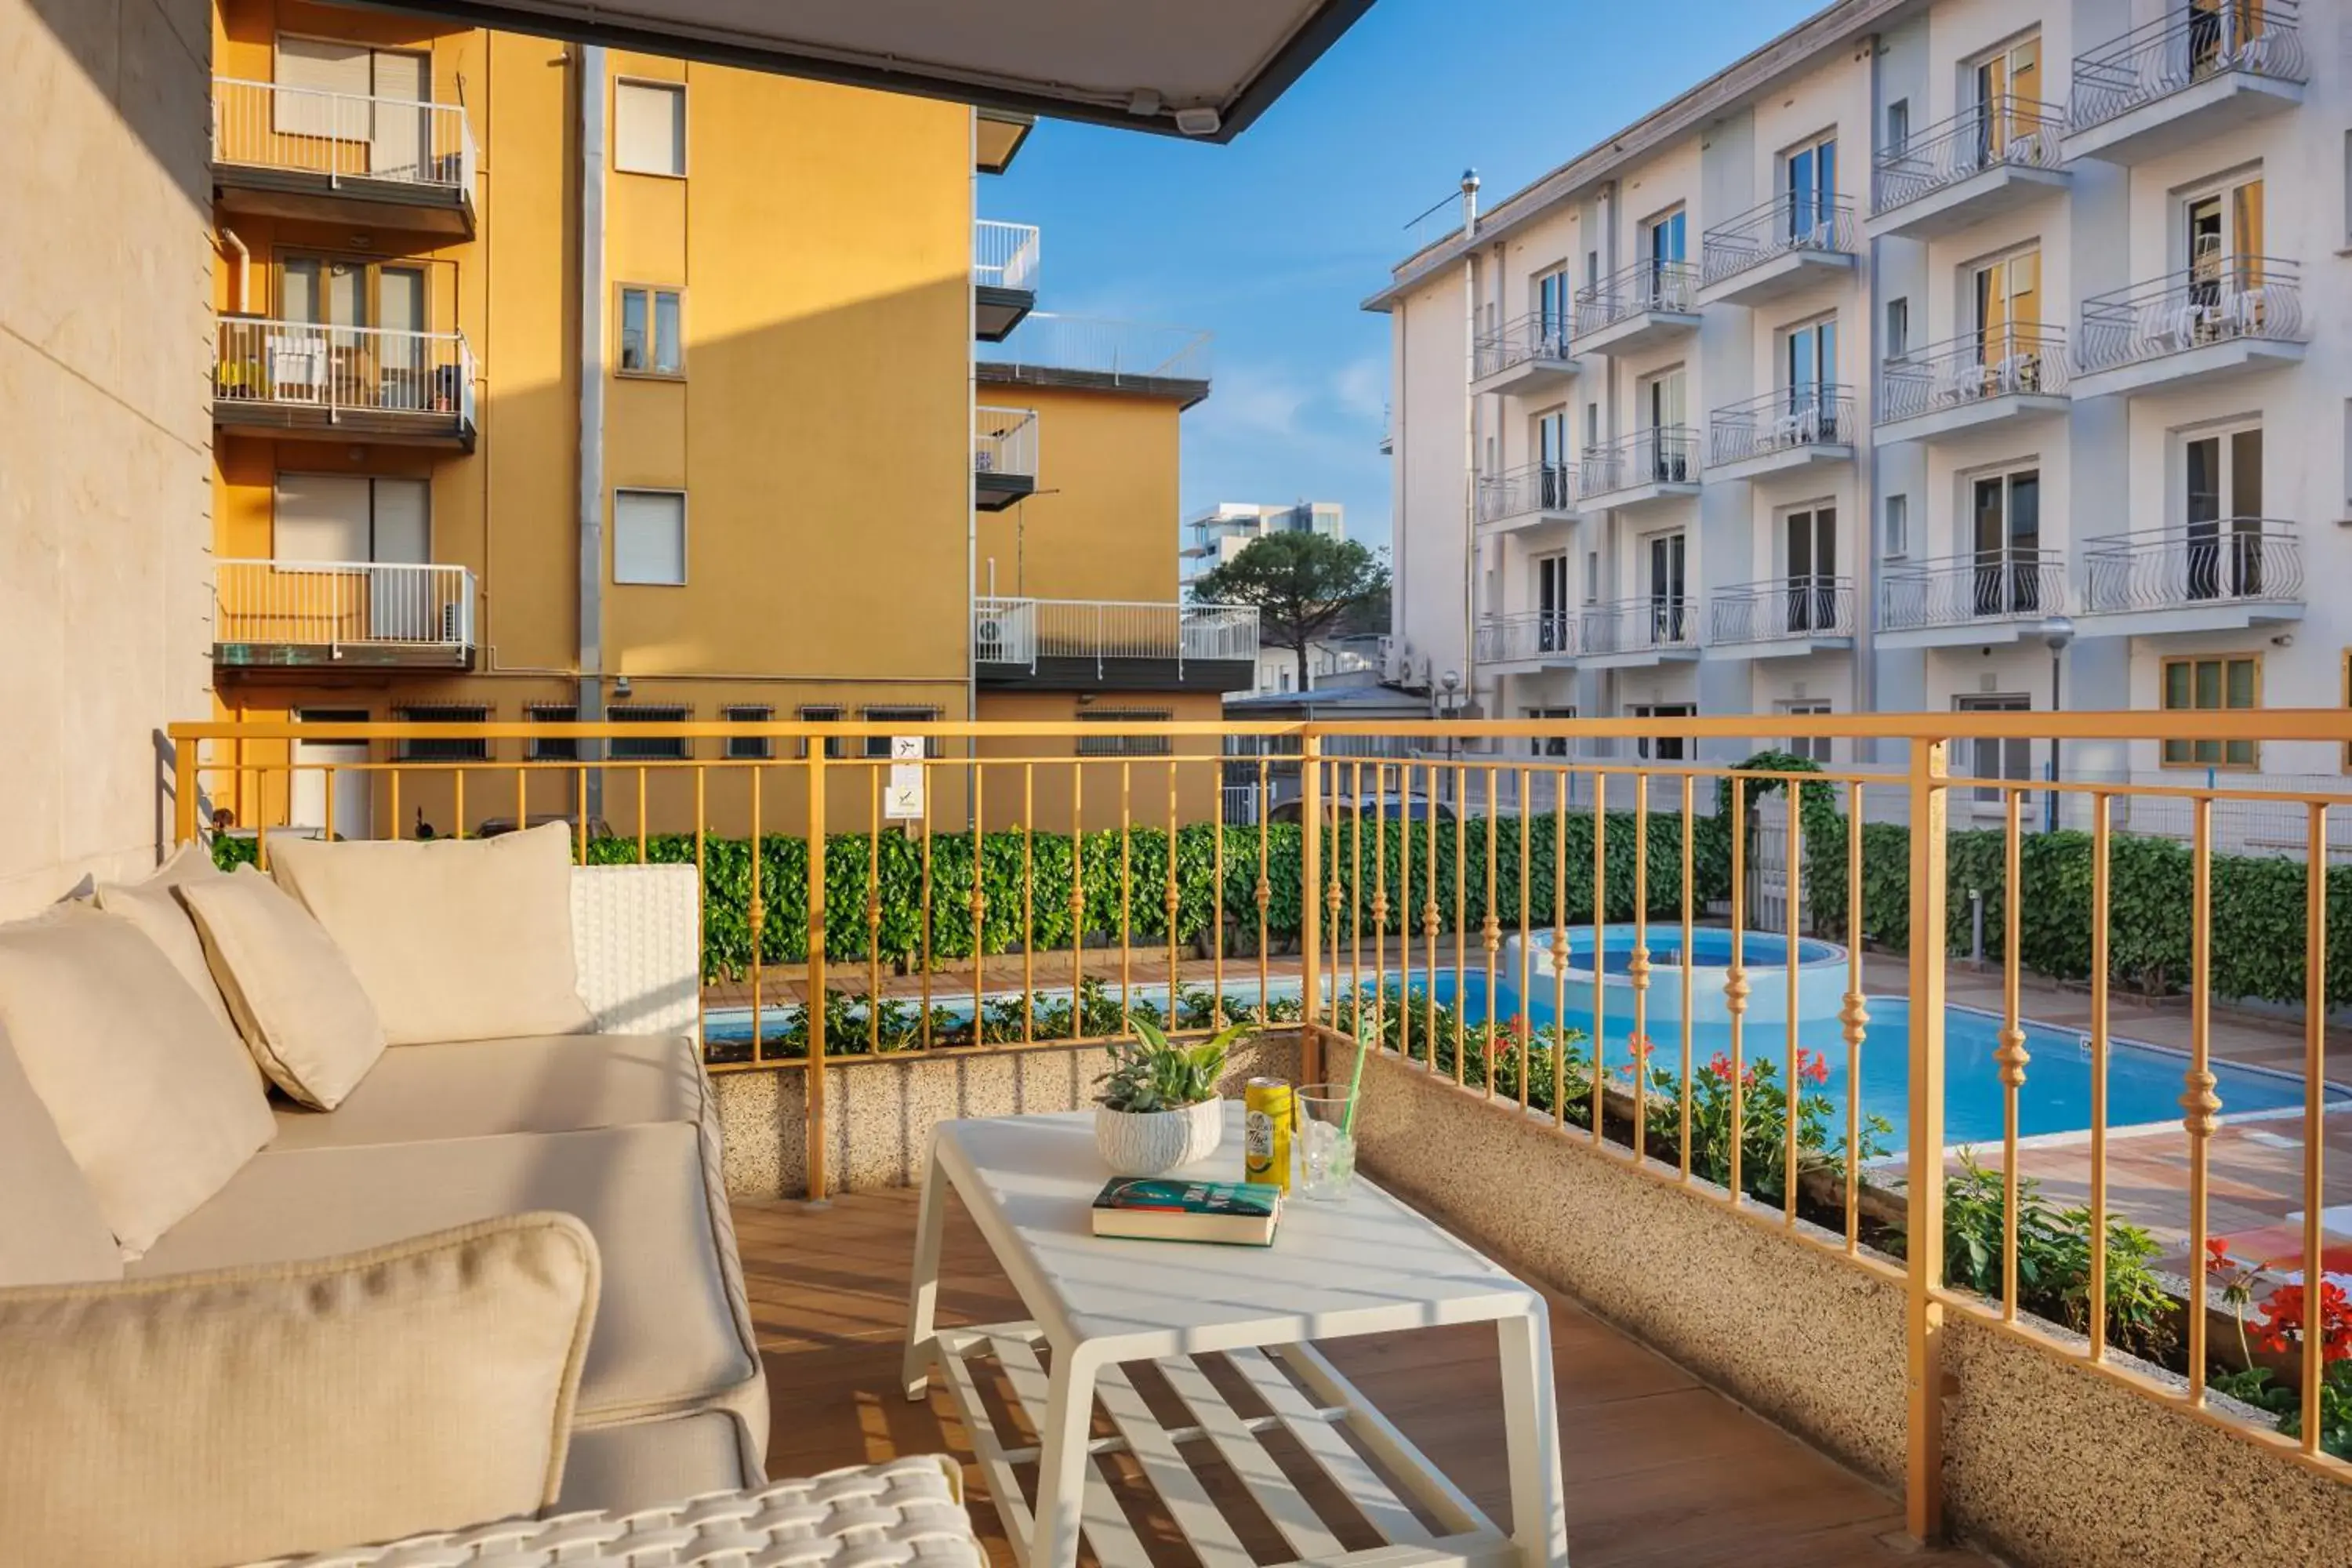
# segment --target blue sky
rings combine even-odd
[[[1215,391],[1185,417],[1183,510],[1223,500],[1339,500],[1354,536],[1377,545],[1389,538],[1389,471],[1376,447],[1387,393],[1387,320],[1357,308],[1414,243],[1406,220],[1455,191],[1464,167],[1477,167],[1487,202],[1499,199],[1801,19],[1820,0],[1655,0],[1648,5],[1562,0],[1378,0],[1367,16],[1235,143],[1220,148],[1059,122],[1041,122],[1009,174],[980,182],[981,216],[1042,225],[1041,310],[1205,327],[1215,333]]]

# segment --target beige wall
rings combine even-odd
[[[0,752],[0,918],[22,913],[66,893],[82,876],[129,873],[151,863],[159,836],[157,731],[171,720],[203,716],[209,650],[207,580],[209,418],[203,394],[210,356],[205,153],[210,29],[204,0],[0,0],[0,51],[8,84],[0,98],[0,211],[10,215],[0,245],[0,717],[8,739]]]

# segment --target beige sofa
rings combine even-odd
[[[73,1310],[151,1285],[165,1304],[181,1277],[362,1252],[478,1222],[546,1210],[576,1217],[594,1241],[585,1291],[593,1319],[567,1406],[570,1442],[554,1441],[553,1510],[630,1510],[764,1482],[767,1398],[723,1186],[719,1127],[698,1041],[698,897],[692,867],[572,868],[572,934],[579,992],[594,1032],[391,1046],[332,1111],[308,1110],[273,1094],[274,1135],[213,1194],[125,1263],[25,1070],[0,1038],[0,1301],[72,1279],[100,1281]],[[0,1394],[9,1390],[10,1340],[0,1334]],[[405,1528],[463,1526],[477,1520],[425,1518]],[[37,1353],[42,1340],[19,1332],[14,1354]],[[453,1433],[474,1418],[467,1409],[446,1413]],[[135,1498],[139,1477],[103,1478]],[[203,1462],[234,1468],[240,1456],[206,1454]],[[340,1541],[305,1540],[278,1548],[315,1550]],[[461,1259],[452,1275],[461,1289],[475,1262]]]

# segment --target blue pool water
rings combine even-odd
[[[1646,931],[1646,952],[1654,968],[1677,967],[1686,963],[1697,968],[1727,968],[1732,961],[1731,932],[1718,928],[1696,928],[1686,954],[1679,927],[1653,925]],[[1742,963],[1754,970],[1784,968],[1788,961],[1788,938],[1778,933],[1747,932],[1742,946]],[[1604,928],[1601,973],[1613,976],[1628,974],[1635,946],[1632,926],[1616,925]],[[1820,964],[1842,962],[1845,951],[1829,942],[1800,939],[1798,952],[1800,964]],[[1568,934],[1569,961],[1573,967],[1590,970],[1593,941],[1591,928],[1570,928]],[[1548,948],[1548,939],[1539,931],[1537,935]]]

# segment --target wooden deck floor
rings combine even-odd
[[[1968,1552],[1906,1551],[1897,1502],[1562,1299],[1553,1298],[1552,1313],[1571,1558],[1581,1568],[1632,1564],[1835,1568],[1849,1564],[1980,1563]],[[790,1203],[741,1203],[734,1212],[772,1398],[771,1473],[788,1476],[913,1451],[971,1455],[946,1394],[910,1405],[896,1390],[916,1207],[911,1190],[846,1194],[821,1210]],[[1508,1518],[1493,1331],[1484,1327],[1370,1338],[1326,1346],[1334,1362],[1492,1517]],[[999,1321],[1025,1316],[968,1218],[951,1215],[940,1284],[943,1323]],[[975,1522],[998,1564],[1013,1561],[975,1468],[966,1462]],[[1178,1565],[1193,1560],[1140,1517],[1137,1521],[1157,1561]],[[1284,1560],[1278,1542],[1250,1541],[1261,1563]]]

